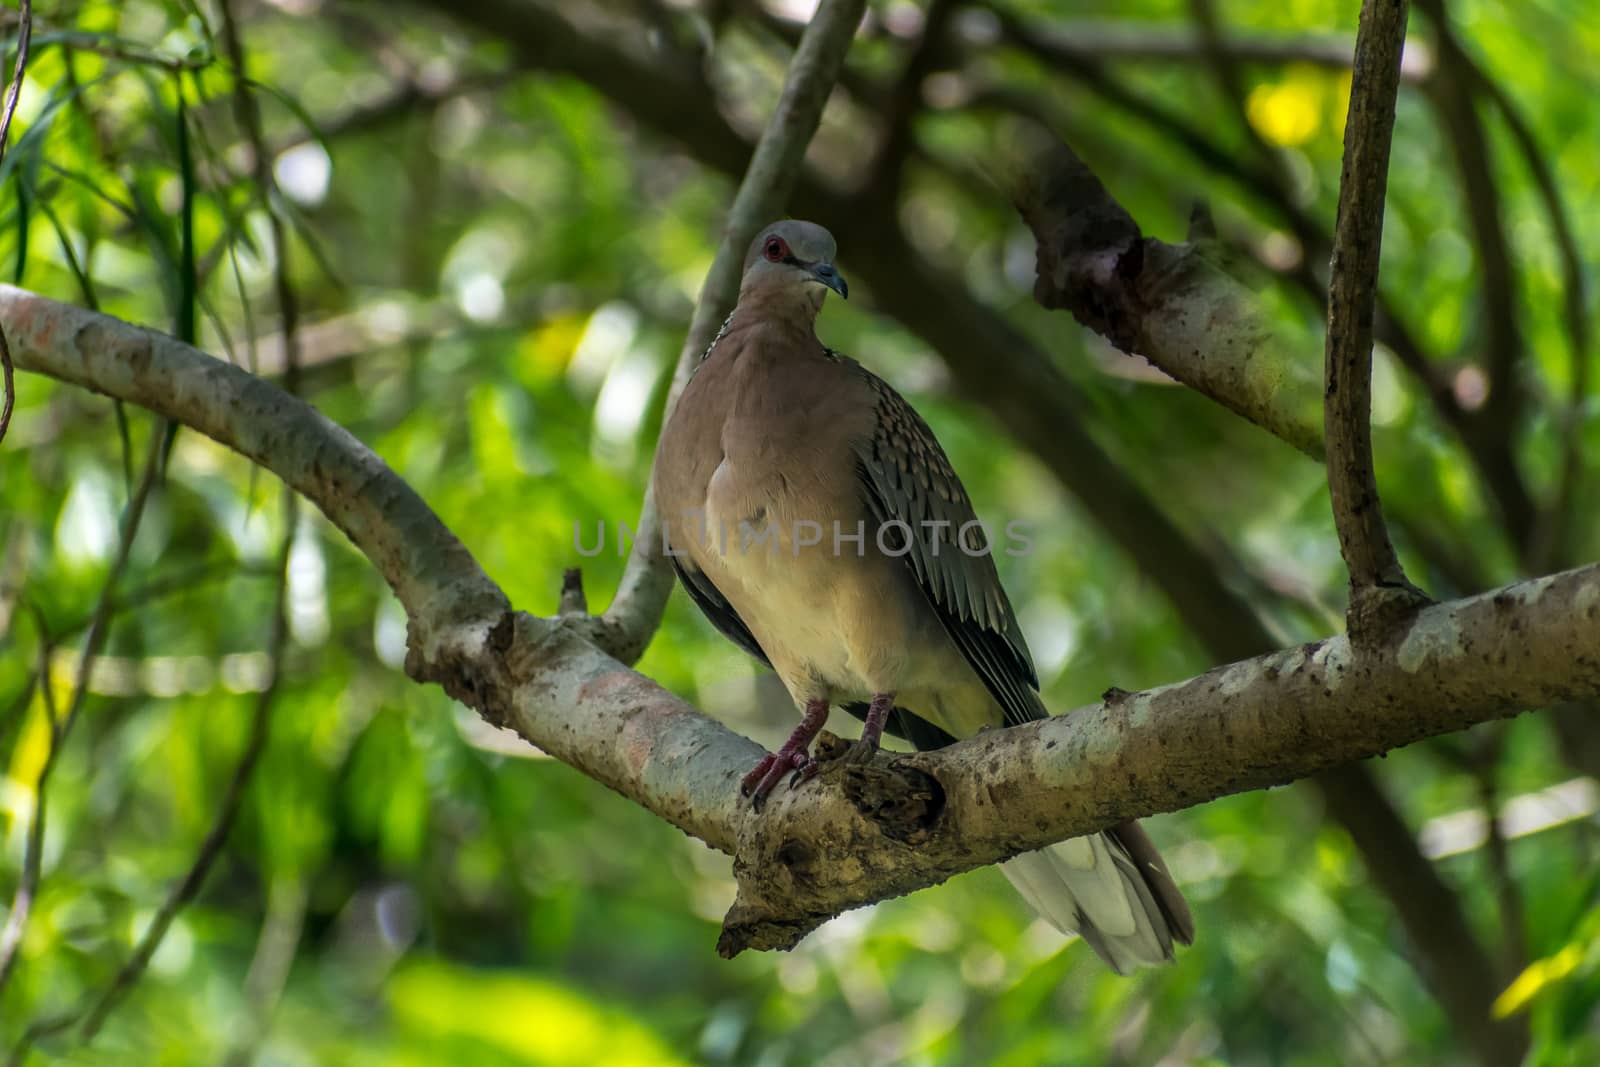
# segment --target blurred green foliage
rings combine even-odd
[[[193,432],[181,432],[137,538],[89,700],[51,781],[40,890],[0,1013],[0,1046],[9,1051],[36,1025],[71,1019],[108,983],[193,857],[232,775],[267,663],[276,545],[288,535],[290,637],[266,751],[217,867],[96,1040],[43,1032],[29,1062],[83,1064],[950,1064],[1453,1064],[1464,1056],[1353,845],[1301,788],[1238,796],[1151,823],[1198,915],[1199,943],[1166,970],[1122,980],[1031,915],[993,869],[835,920],[789,954],[716,958],[716,927],[734,892],[727,859],[403,677],[404,617],[371,568],[318,516],[285,531],[273,481]],[[732,189],[575,80],[519,71],[509,50],[414,7],[277,0],[236,5],[280,189],[269,201],[291,227],[291,276],[304,311],[305,395],[370,445],[415,486],[522,609],[552,611],[562,568],[580,563],[600,602],[621,573],[615,524],[635,522],[667,382]],[[282,370],[264,192],[253,185],[211,4],[92,0],[39,6],[32,58],[0,190],[0,259],[18,285],[177,333],[196,322],[202,348],[272,374]],[[998,187],[984,199],[946,170],[913,167],[897,207],[919,251],[1043,341],[1090,399],[1096,437],[1198,539],[1237,557],[1275,599],[1261,604],[1288,643],[1337,629],[1344,581],[1319,467],[1191,393],[1151,381],[1065,319],[1031,304],[1032,244]],[[39,668],[58,708],[71,701],[75,656],[115,547],[117,520],[154,422],[85,392],[21,374],[16,421],[0,453],[0,910],[17,889],[50,733]],[[1004,426],[951,392],[941,363],[863,296],[825,311],[821,333],[902,388],[934,425],[984,514],[1024,520],[1037,532],[1035,553],[1002,562],[1055,709],[1188,676],[1212,665],[1165,601],[1035,459],[1004,443]],[[1509,915],[1478,837],[1439,862],[1494,955],[1526,940],[1499,1007],[1530,1018],[1540,1065],[1600,1059],[1600,949],[1592,801],[1576,820],[1509,842],[1509,871],[1525,912]],[[1449,6],[1471,52],[1527,116],[1561,186],[1591,273],[1600,239],[1600,19],[1582,2],[1473,0]],[[1514,559],[1463,451],[1395,361],[1380,353],[1374,386],[1380,477],[1413,577],[1442,596],[1512,576]],[[974,63],[1061,116],[1079,150],[1149,233],[1179,241],[1193,199],[1206,197],[1239,259],[1292,266],[1297,247],[1271,215],[1156,131],[999,47]],[[1469,371],[1485,303],[1444,137],[1420,87],[1401,94],[1385,242],[1384,286],[1427,348]],[[1563,325],[1562,269],[1530,173],[1499,124],[1489,122],[1502,221],[1513,248],[1533,410],[1515,444],[1540,495],[1557,480],[1559,425],[1574,363]],[[1245,112],[1310,215],[1332,220],[1348,72],[1290,61],[1242,66]],[[676,598],[639,669],[745,732],[773,743],[793,719],[783,693]],[[1481,732],[1394,754],[1381,774],[1412,827],[1441,832],[1483,802],[1462,761]],[[1238,153],[1249,143],[1204,63],[1136,61],[1118,75]],[[1584,768],[1541,716],[1497,727],[1489,780],[1502,800],[1579,778]],[[1230,31],[1340,37],[1355,26],[1355,0],[1232,0],[1219,6]],[[1171,37],[1192,15],[1177,0],[1016,0],[1008,10]],[[1014,137],[1002,115],[957,105],[919,118],[918,142],[943,160],[1003,160]],[[770,98],[782,57],[736,18],[713,52],[736,115]],[[1316,309],[1256,266],[1248,275],[1320,359]],[[879,30],[853,56],[862,70],[892,74],[906,43]],[[817,141],[823,169],[859,162],[859,141],[827,127]],[[612,18],[648,11],[708,33],[688,7],[594,4]],[[1577,502],[1581,559],[1597,554],[1592,493]],[[914,23],[914,4],[873,4],[877,27]],[[1585,454],[1600,454],[1594,396],[1583,407]],[[596,522],[609,528],[605,552],[581,559],[574,528],[592,545]]]

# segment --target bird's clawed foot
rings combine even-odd
[[[862,737],[848,746],[836,762],[842,764],[863,765],[869,763],[880,750],[880,736],[869,736],[864,732]]]
[[[741,794],[752,799],[752,807],[758,812],[785,774],[792,774],[789,787],[793,787],[815,775],[818,765],[803,748],[792,750],[786,745],[777,752],[766,756],[741,781]]]
[[[758,812],[785,774],[791,774],[791,788],[812,777],[816,772],[816,764],[809,754],[810,744],[826,722],[829,706],[826,699],[812,699],[807,701],[803,719],[788,739],[776,752],[765,756],[741,782],[741,794],[752,798],[752,807]]]
[[[859,765],[869,763],[878,752],[887,717],[893,707],[894,693],[879,693],[873,697],[867,711],[859,740],[850,745],[840,759],[841,762]]]
[[[789,775],[789,788],[794,788],[817,775],[822,766],[809,754],[810,745],[826,721],[829,705],[826,699],[807,700],[805,713],[800,724],[777,752],[765,756],[741,781],[741,794],[752,799],[752,807],[759,812],[784,775]],[[888,714],[893,709],[893,692],[874,694],[867,711],[861,737],[837,757],[826,757],[830,765],[863,764],[870,762],[878,751]]]

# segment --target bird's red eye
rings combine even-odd
[[[767,259],[774,262],[780,262],[789,255],[789,249],[785,242],[776,235],[768,238],[764,248],[764,254]]]

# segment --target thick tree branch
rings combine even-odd
[[[0,289],[0,314],[18,324],[18,365],[153,408],[244,452],[297,487],[353,538],[396,589],[411,616],[410,674],[440,683],[456,698],[718,849],[734,853],[741,892],[726,926],[724,949],[788,946],[833,914],[1058,840],[1133,818],[1291,780],[1417,740],[1551,702],[1600,694],[1600,564],[1427,609],[1360,654],[1341,636],[1215,669],[1201,677],[1017,729],[993,731],[944,750],[836,768],[812,787],[782,793],[761,817],[741,802],[736,783],[759,749],[611,658],[560,622],[516,613],[415,494],[354,438],[270,384],[241,388],[246,373],[151,332],[5,286]],[[419,567],[416,580],[397,573],[397,560]],[[445,562],[426,568],[418,560],[441,551]]]
[[[1363,0],[1358,31],[1331,267],[1325,379],[1325,425],[1328,478],[1336,529],[1351,581],[1350,628],[1357,640],[1363,639],[1368,608],[1385,589],[1414,597],[1384,525],[1373,465],[1370,423],[1370,402],[1373,323],[1391,140],[1409,0]]]

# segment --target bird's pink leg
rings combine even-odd
[[[741,794],[753,797],[753,805],[758,810],[783,776],[791,772],[803,772],[814,766],[808,751],[810,744],[827,720],[830,705],[826,699],[814,699],[807,702],[805,712],[800,723],[776,753],[765,756],[741,782]]]
[[[869,705],[860,739],[850,747],[845,757],[853,762],[868,762],[879,748],[888,713],[892,710],[895,694],[891,692],[875,694]]]

